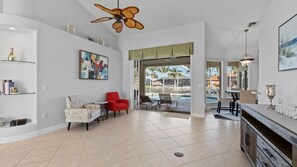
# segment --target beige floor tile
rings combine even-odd
[[[198,161],[184,165],[180,166],[181,167],[204,167],[204,164],[202,162]]]
[[[212,157],[202,160],[201,161],[205,167],[219,167],[217,166],[224,167],[238,167],[238,166],[218,155],[213,157]]]
[[[9,143],[7,144],[0,144],[0,155],[13,144]]]
[[[0,158],[1,166],[2,167],[11,167],[17,165],[17,163],[21,161],[21,159],[28,153],[26,152],[19,152],[15,150],[15,152],[13,153],[9,153],[1,154]]]
[[[201,143],[203,144],[207,145],[206,146],[214,151],[219,154],[231,151],[236,149],[237,148],[230,146],[232,145],[228,145],[217,140],[212,140],[212,141]]]
[[[49,162],[48,167],[75,167],[79,166],[80,158],[82,157],[78,156],[62,156],[64,157],[54,158]]]
[[[168,138],[168,136],[163,132],[159,130],[159,131],[148,132],[146,133],[152,140],[156,140],[164,138]]]
[[[198,161],[197,160],[197,158],[196,158],[191,154],[184,149],[182,148],[176,148],[171,150],[165,151],[163,152],[165,156],[169,159],[174,166],[178,166],[188,164],[192,162]],[[177,157],[173,154],[176,152],[180,152],[184,154],[184,156],[182,157]]]
[[[136,158],[137,156],[137,155],[134,150],[132,146],[130,145],[119,145],[117,146],[112,147],[114,148],[110,148],[109,153],[109,155],[111,162],[118,162],[129,159]]]
[[[128,142],[126,143],[132,143],[130,144],[144,142],[146,141],[150,141],[150,137],[149,139],[148,135],[144,134],[133,134],[135,135],[130,135],[128,138]]]
[[[135,158],[128,159],[118,162],[112,162],[111,165],[113,167],[142,167],[142,166],[138,158],[137,157]]]
[[[166,138],[162,139],[156,140],[153,141],[161,151],[165,151],[171,149],[177,148],[181,146],[179,145],[175,142],[175,141],[170,138]]]
[[[191,145],[192,144],[197,143],[197,142],[193,140],[193,139],[186,135],[182,135],[180,136],[176,136],[171,138],[175,141],[175,142],[181,146]]]
[[[81,158],[79,166],[84,167],[91,167],[106,166],[110,166],[110,160],[109,156],[108,151],[101,151],[103,150],[96,152],[90,152],[88,149],[87,152],[84,152]]]
[[[143,131],[146,132],[157,131],[161,130],[160,129],[153,125],[149,126],[146,126],[142,127]]]
[[[160,152],[158,153],[156,153],[145,156],[140,157],[140,161],[141,161],[143,167],[169,167],[173,166],[169,160]]]
[[[19,164],[26,164],[31,163],[40,162],[44,161],[49,162],[49,161],[53,156],[55,153],[57,149],[55,148],[49,148],[47,149],[42,149],[44,150],[39,149],[37,150],[33,150],[26,155],[21,161]]]
[[[183,119],[164,117],[165,112],[156,112],[137,110],[133,111],[131,110],[128,116],[125,112],[119,113],[115,119],[111,112],[109,120],[101,121],[99,125],[96,122],[92,123],[90,130],[86,132],[84,124],[78,124],[69,131],[64,128],[51,133],[27,140],[0,145],[0,157],[1,167],[12,166],[64,166],[89,166],[93,167],[101,166],[105,167],[114,166],[120,166],[167,167],[181,165],[185,167],[231,166],[250,167],[251,165],[246,156],[240,149],[240,122],[236,121],[219,120],[214,118],[212,112],[207,112],[204,119],[197,118]],[[179,159],[172,154],[176,151],[181,151],[186,155]]]
[[[237,150],[236,150],[228,152],[221,154],[222,157],[239,166],[246,167],[251,167],[251,165],[247,157],[244,152],[239,149]]]
[[[175,129],[171,129],[163,130],[164,133],[170,137],[179,136],[184,134],[179,130],[174,128]]]
[[[198,144],[189,145],[184,147],[183,148],[187,151],[191,153],[193,155],[199,160],[211,157],[216,155],[218,154],[206,146],[202,144],[198,143]]]
[[[159,152],[159,150],[153,142],[149,141],[147,142],[140,143],[134,144],[133,143],[133,147],[136,152],[138,156],[143,156],[154,153]]]
[[[49,161],[39,161],[41,162],[37,162],[25,164],[19,164],[15,167],[46,167],[48,165]]]

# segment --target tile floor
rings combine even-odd
[[[240,149],[240,122],[218,119],[214,119],[212,113],[208,112],[205,119],[192,118],[191,120],[167,117],[164,117],[164,112],[157,112],[136,110],[129,112],[129,115],[123,112],[115,118],[111,116],[108,120],[102,121],[98,124],[94,121],[90,126],[89,132],[85,130],[85,125],[78,124],[69,131],[62,129],[51,133],[27,140],[0,145],[0,167],[8,166],[27,167],[59,166],[104,167],[169,167],[173,166],[192,167],[247,167],[251,166],[245,155]],[[184,152],[184,157],[179,158],[174,156],[173,152]]]

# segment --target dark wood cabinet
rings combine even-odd
[[[241,128],[241,148],[247,155],[251,162],[253,166],[276,167],[291,167],[289,166],[297,167],[297,120],[290,118],[280,114],[275,111],[267,110],[264,105],[246,104],[242,105]]]

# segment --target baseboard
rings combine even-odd
[[[205,118],[205,113],[203,114],[195,114],[191,113],[191,117],[200,118]]]
[[[58,125],[57,125],[43,129],[39,130],[24,134],[20,135],[5,137],[1,137],[0,141],[0,145],[1,144],[12,142],[23,140],[35,137],[52,132],[60,129],[65,128],[67,127],[67,123],[63,123]]]

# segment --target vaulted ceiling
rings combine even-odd
[[[229,49],[238,45],[242,46],[244,42],[244,34],[243,30],[247,27],[250,22],[258,21],[260,15],[264,8],[268,5],[271,0],[154,0],[156,1],[148,0],[120,0],[120,8],[124,8],[128,6],[137,6],[141,11],[136,15],[135,19],[140,21],[145,26],[144,30],[130,29],[124,27],[124,30],[120,33],[115,33],[111,26],[114,21],[108,21],[104,23],[99,23],[104,25],[118,36],[124,36],[151,31],[202,21],[206,21],[206,44],[221,49]],[[94,3],[98,3],[108,8],[116,8],[117,0],[78,0],[88,11],[94,15],[94,19],[110,15],[100,10],[94,6]],[[249,34],[249,43],[256,43],[258,38],[258,32],[257,28],[251,28]]]

